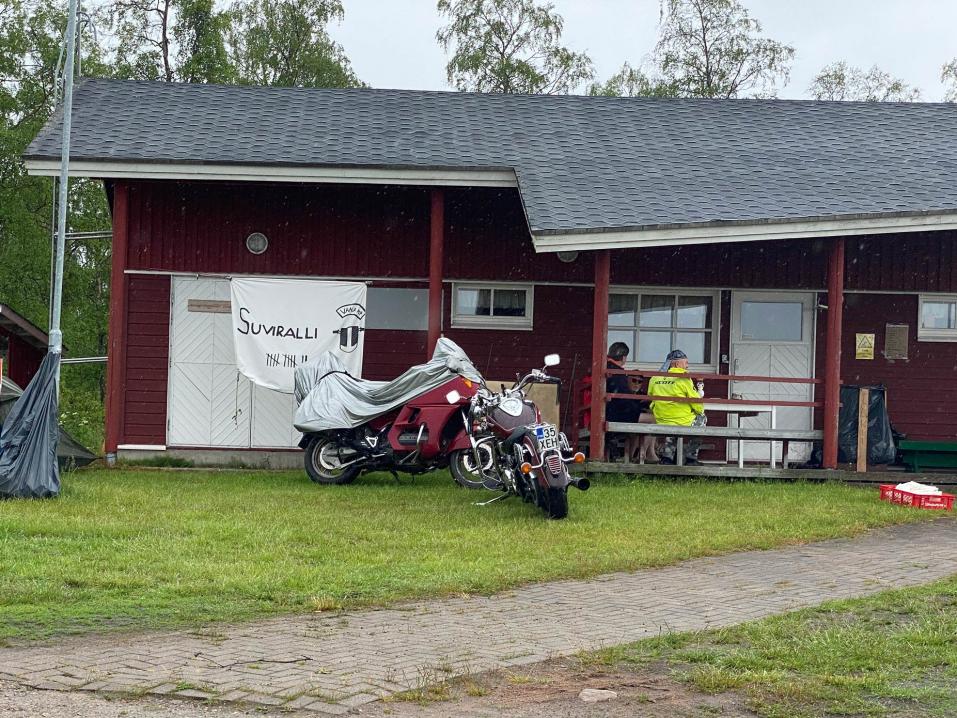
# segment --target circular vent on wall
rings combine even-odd
[[[246,246],[249,252],[255,255],[260,255],[264,253],[268,247],[268,239],[263,233],[256,232],[249,235],[246,239]]]
[[[576,251],[564,251],[556,253],[559,260],[565,263],[569,263],[574,262],[577,258],[579,253]]]

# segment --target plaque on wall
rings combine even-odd
[[[884,352],[883,352],[885,359],[900,360],[907,360],[909,357],[908,353],[909,337],[909,325],[905,324],[886,324]]]

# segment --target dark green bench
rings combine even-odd
[[[918,472],[926,468],[957,468],[957,442],[925,441],[902,440],[899,445],[905,466],[909,472]]]

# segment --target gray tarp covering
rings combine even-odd
[[[72,436],[61,426],[57,451],[58,462],[61,470],[84,466],[95,460],[98,457]],[[23,393],[23,389],[7,377],[3,377],[0,381],[0,428],[3,425],[19,398]]]
[[[59,495],[60,483],[57,450],[59,434],[56,376],[61,354],[50,352],[44,359],[37,373],[12,408],[0,431],[0,498],[43,498]]]
[[[299,404],[294,421],[295,428],[304,433],[357,427],[404,404],[413,398],[441,385],[458,375],[480,383],[482,377],[462,349],[449,339],[440,338],[430,362],[410,368],[395,380],[385,382],[356,379],[347,373],[334,353],[327,352],[315,360],[297,368],[295,375],[295,394]]]

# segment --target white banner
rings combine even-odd
[[[234,278],[230,280],[233,335],[238,370],[257,385],[286,393],[293,393],[295,368],[327,351],[334,351],[351,374],[357,377],[361,374],[367,287],[364,283],[295,279],[256,278]]]

